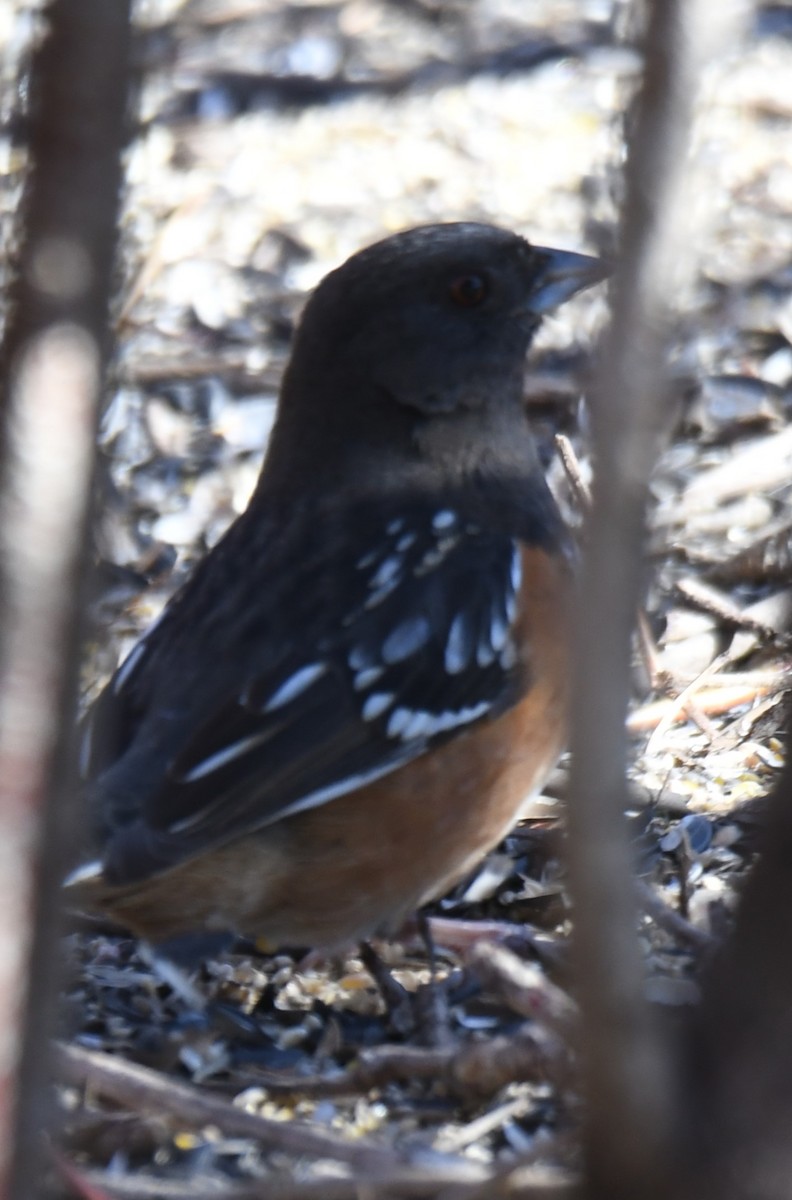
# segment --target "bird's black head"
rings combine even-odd
[[[321,282],[305,307],[284,385],[275,439],[291,427],[320,430],[327,450],[336,438],[415,443],[414,433],[431,421],[443,426],[456,417],[490,410],[520,410],[525,354],[543,315],[580,290],[598,281],[606,273],[595,258],[533,246],[515,233],[480,223],[458,223],[420,227],[392,236],[356,254]]]

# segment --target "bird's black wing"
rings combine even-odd
[[[358,789],[421,754],[433,744],[515,702],[525,681],[512,636],[520,584],[521,562],[518,544],[505,534],[485,533],[452,510],[419,510],[368,521],[342,541],[345,549],[309,554],[290,576],[291,593],[277,596],[278,613],[264,599],[245,630],[237,630],[248,649],[234,692],[224,694],[173,748],[157,781],[144,787],[144,801],[118,816],[108,838],[104,860],[105,876],[119,883],[141,878],[243,834]],[[114,703],[132,711],[146,675],[146,642],[114,695]],[[293,635],[288,636],[290,603],[294,606]]]

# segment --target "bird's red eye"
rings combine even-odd
[[[481,304],[487,297],[489,290],[488,282],[484,276],[476,273],[471,273],[455,278],[449,288],[449,295],[451,299],[458,307],[473,308]]]

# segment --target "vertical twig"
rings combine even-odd
[[[47,33],[34,58],[31,81],[30,172],[23,209],[25,225],[1,363],[3,388],[2,471],[2,606],[0,610],[0,1178],[0,1194],[30,1200],[36,1194],[46,1113],[47,1049],[58,979],[59,882],[65,848],[79,823],[67,752],[77,671],[80,610],[78,596],[83,570],[95,427],[107,341],[106,330],[121,175],[120,157],[127,103],[130,0],[53,0],[46,14]]]
[[[620,258],[612,289],[612,321],[603,342],[592,415],[596,469],[576,623],[577,675],[574,691],[571,794],[569,807],[570,882],[575,910],[576,963],[582,1012],[583,1065],[588,1101],[587,1154],[591,1197],[649,1197],[662,1191],[659,1169],[671,1126],[673,1098],[666,1057],[643,1000],[643,973],[637,938],[637,919],[625,809],[626,710],[629,696],[631,631],[640,602],[643,571],[642,548],[647,487],[663,427],[667,424],[664,323],[678,258],[677,204],[692,112],[694,42],[692,27],[702,0],[652,0],[644,36],[644,73],[633,116],[626,169],[626,191],[620,231]]]

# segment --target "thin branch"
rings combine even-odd
[[[592,415],[596,470],[576,621],[577,667],[573,691],[573,756],[569,809],[570,884],[575,912],[575,944],[582,1031],[583,1062],[588,1100],[587,1152],[592,1199],[646,1196],[662,1193],[662,1169],[673,1122],[674,1100],[665,1051],[644,1000],[644,973],[636,934],[637,918],[629,837],[623,814],[627,798],[625,716],[629,697],[631,633],[642,592],[644,519],[650,473],[658,451],[660,431],[668,423],[663,330],[668,296],[672,294],[671,269],[678,265],[677,231],[679,189],[692,113],[694,67],[693,26],[700,0],[653,0],[643,41],[645,68],[633,119],[626,169],[626,196],[620,231],[621,256],[613,284],[611,325],[603,343]]]
[[[508,948],[479,942],[467,954],[467,964],[472,972],[487,989],[492,991],[514,1012],[539,1023],[565,1039],[569,1038],[576,1026],[577,1012],[575,1005],[564,991],[549,980],[542,970],[533,964],[522,960]]]
[[[572,1177],[555,1173],[552,1178],[539,1168],[492,1171],[468,1159],[419,1150],[411,1158],[374,1145],[362,1138],[350,1140],[317,1132],[295,1121],[276,1121],[263,1118],[209,1092],[177,1082],[148,1069],[105,1054],[57,1044],[53,1052],[58,1072],[63,1081],[142,1114],[152,1112],[178,1123],[180,1128],[200,1129],[211,1125],[229,1137],[249,1138],[267,1148],[297,1158],[308,1156],[345,1165],[355,1174],[349,1181],[349,1191],[321,1189],[325,1181],[298,1181],[268,1182],[259,1194],[290,1200],[316,1196],[355,1199],[364,1192],[372,1196],[426,1196],[454,1195],[461,1200],[481,1196],[533,1200],[572,1200],[578,1189]],[[119,1185],[114,1194],[111,1177],[93,1173],[89,1180],[119,1197],[135,1194]],[[170,1195],[180,1195],[172,1187]]]
[[[385,1045],[361,1051],[350,1069],[315,1075],[283,1072],[257,1072],[246,1081],[253,1086],[258,1084],[274,1095],[323,1097],[363,1094],[395,1082],[428,1081],[444,1087],[453,1095],[471,1102],[493,1095],[512,1082],[543,1082],[568,1078],[570,1070],[566,1047],[555,1037],[527,1024],[509,1036],[492,1037],[461,1046],[455,1045],[433,1048],[404,1045]]]
[[[677,940],[688,945],[693,951],[702,952],[710,951],[715,944],[711,935],[695,926],[664,902],[648,884],[642,880],[637,880],[636,885],[638,900],[642,908],[657,925]]]
[[[87,1051],[78,1047],[56,1044],[54,1051],[55,1066],[60,1077],[72,1086],[89,1088],[93,1093],[135,1112],[169,1117],[187,1128],[199,1129],[209,1125],[217,1126],[227,1136],[250,1137],[263,1145],[291,1155],[310,1155],[387,1172],[404,1162],[398,1157],[361,1139],[349,1141],[317,1132],[294,1121],[286,1122],[265,1119],[205,1090],[180,1083],[154,1071],[103,1053]]]

